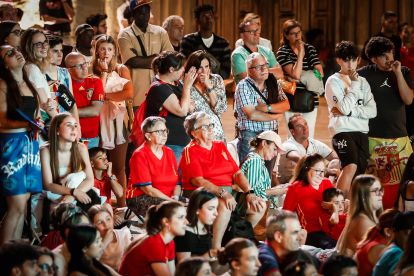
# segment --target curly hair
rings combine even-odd
[[[194,13],[195,19],[200,19],[200,16],[202,12],[206,11],[210,11],[214,14],[213,6],[206,4],[202,4],[202,5],[197,7],[197,8],[194,9]]]
[[[357,47],[353,42],[349,41],[342,41],[338,43],[337,42],[335,49],[335,53],[337,57],[338,58],[344,60],[344,61],[347,60],[357,59],[359,55],[359,52]]]
[[[388,38],[382,37],[372,37],[367,44],[365,48],[365,52],[368,58],[370,59],[378,57],[383,55],[384,53],[389,52],[393,49],[394,46],[392,42]]]
[[[95,14],[91,14],[86,20],[86,24],[88,24],[93,27],[99,27],[100,22],[103,20],[107,19],[108,16],[105,14],[101,14],[97,13]]]

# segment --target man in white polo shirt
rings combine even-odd
[[[291,133],[292,137],[285,141],[283,144],[286,150],[286,154],[281,156],[278,165],[277,177],[280,184],[283,184],[289,182],[293,175],[294,168],[297,162],[306,154],[317,153],[323,156],[328,161],[330,161],[325,174],[326,177],[331,175],[335,176],[339,175],[339,160],[335,151],[334,151],[325,144],[319,141],[309,137],[309,128],[305,119],[298,112],[289,118],[288,126]]]

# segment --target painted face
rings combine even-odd
[[[14,48],[11,46],[4,46],[0,53],[1,57],[3,58],[6,65],[10,70],[13,70],[17,68],[23,68],[25,61],[22,54],[16,49],[18,48]]]
[[[217,210],[218,206],[218,200],[217,198],[213,198],[202,205],[201,209],[198,210],[198,218],[202,224],[207,225],[212,225],[218,214]]]
[[[324,177],[325,167],[324,162],[318,162],[311,167],[307,173],[308,177],[308,180],[311,185],[319,185],[322,181]]]
[[[101,43],[98,48],[97,51],[99,58],[106,61],[108,63],[111,61],[115,54],[115,48],[113,44],[111,43]]]
[[[97,229],[97,234],[95,239],[94,241],[89,247],[85,248],[85,256],[90,259],[95,258],[100,258],[102,255],[104,250],[102,242],[102,238],[100,233]]]
[[[297,116],[299,117],[295,117],[292,119],[293,129],[294,130],[289,130],[296,141],[306,140],[309,136],[309,129],[308,125],[306,121],[302,116]]]
[[[196,276],[214,276],[210,265],[207,261],[203,263],[203,264],[197,273]]]
[[[101,20],[98,26],[97,31],[95,35],[104,34],[106,34],[108,29],[106,20],[102,20],[102,22]]]
[[[149,141],[146,142],[151,143],[158,145],[165,145],[166,142],[168,137],[168,131],[164,122],[160,121],[158,121],[150,132],[145,134],[148,140]]]
[[[47,255],[41,255],[39,258],[37,263],[39,267],[39,276],[52,276],[54,275],[55,267],[53,261],[51,257]]]
[[[287,218],[285,221],[286,227],[284,234],[279,234],[281,235],[281,239],[280,243],[281,247],[290,252],[295,251],[299,249],[299,244],[302,238],[299,234],[301,229],[300,222],[296,219],[291,218]]]
[[[6,44],[7,44],[13,47],[17,47],[20,46],[20,42],[22,33],[22,30],[19,24],[16,24],[13,28],[10,34],[9,34],[5,40]]]
[[[32,37],[32,41],[34,52],[34,54],[37,59],[42,59],[47,57],[49,48],[49,44],[47,39],[43,33],[37,33]]]
[[[261,264],[258,258],[258,250],[255,245],[251,247],[248,247],[241,250],[241,256],[238,262],[232,262],[233,268],[237,268],[236,269],[240,276],[241,275],[257,275],[257,273],[261,265]]]
[[[287,35],[285,33],[284,36],[286,37],[290,44],[293,44],[297,42],[298,41],[302,40],[302,31],[300,27],[296,27],[296,28],[291,29]]]
[[[210,119],[206,118],[201,118],[203,119],[200,119],[195,127],[196,127],[195,133],[196,141],[198,138],[198,140],[206,143],[211,142],[214,138],[214,127],[212,124]]]
[[[392,51],[388,51],[390,52],[387,52],[382,55],[375,58],[372,58],[372,61],[377,65],[380,70],[387,71],[392,71],[391,66],[394,62],[394,57]]]
[[[104,152],[98,152],[96,156],[95,157],[91,159],[91,164],[94,169],[101,170],[106,170],[108,167],[108,163],[107,154]]]
[[[383,194],[384,196],[384,191],[379,181],[375,181],[373,185],[370,188],[370,192],[371,190],[370,196],[372,208],[375,211],[379,210],[383,205],[382,200]]]
[[[337,62],[341,68],[341,73],[346,74],[344,75],[349,75],[351,72],[352,71],[356,70],[357,66],[357,62],[358,60],[356,58],[343,60],[338,58],[337,61]]]
[[[267,80],[269,72],[268,74],[268,71],[269,65],[266,59],[264,58],[260,58],[252,61],[251,65],[248,69],[248,73],[253,80],[256,81],[263,81]],[[259,69],[258,71],[256,68],[256,67]]]
[[[54,47],[49,49],[49,56],[51,64],[54,65],[58,66],[61,64],[63,56],[63,49],[62,44],[59,44],[55,46]]]
[[[186,209],[183,207],[177,207],[176,210],[175,214],[173,214],[167,224],[167,229],[175,236],[181,236],[185,235],[185,232],[188,221],[186,218]]]
[[[93,223],[98,229],[100,233],[101,237],[104,237],[108,231],[113,229],[114,227],[114,221],[112,217],[108,212],[104,211],[101,212],[95,215]]]
[[[207,59],[203,59],[200,64],[200,66],[197,72],[197,81],[200,81],[200,78],[201,74],[205,74],[205,75],[209,76],[210,72],[210,64],[208,60]]]
[[[78,128],[77,123],[75,118],[71,116],[67,116],[62,122],[59,127],[57,134],[58,132],[59,141],[66,142],[72,142],[76,141],[76,139],[78,132]]]
[[[258,45],[259,43],[260,36],[261,30],[261,26],[255,23],[256,22],[251,22],[251,23],[246,25],[244,28],[244,32],[240,34],[244,42],[245,40],[245,44],[250,45]]]
[[[180,20],[172,20],[170,29],[168,30],[168,34],[170,38],[170,40],[177,41],[177,42],[182,40],[183,36],[184,26],[184,22]]]

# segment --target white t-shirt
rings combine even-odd
[[[99,261],[104,264],[109,266],[116,271],[118,271],[123,254],[126,247],[130,244],[132,236],[130,230],[126,226],[120,230],[114,229],[113,231],[116,237],[117,242],[109,244],[105,250]]]
[[[46,79],[46,75],[42,73],[39,67],[34,64],[30,63],[26,65],[26,71],[30,81],[34,84],[36,89],[43,88],[48,98],[51,98],[50,93],[50,89],[48,83]]]
[[[207,48],[210,48],[213,43],[214,39],[214,36],[213,33],[211,37],[206,39],[202,38],[203,43],[205,44]]]
[[[284,184],[288,182],[292,177],[294,168],[296,165],[296,163],[287,158],[288,153],[294,151],[298,151],[302,155],[310,154],[313,153],[317,153],[321,155],[326,158],[333,152],[328,146],[321,142],[312,138],[308,138],[309,145],[307,149],[304,148],[302,144],[299,143],[292,137],[282,143],[286,150],[286,154],[281,155],[278,165],[278,169],[277,176],[280,184]]]

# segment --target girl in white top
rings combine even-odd
[[[104,252],[99,261],[104,264],[109,266],[116,271],[118,271],[122,256],[126,247],[130,244],[132,236],[130,230],[126,227],[119,229],[114,229],[114,221],[111,206],[106,203],[103,205],[95,205],[90,208],[88,212],[88,215],[93,225],[97,227],[101,234]]]

